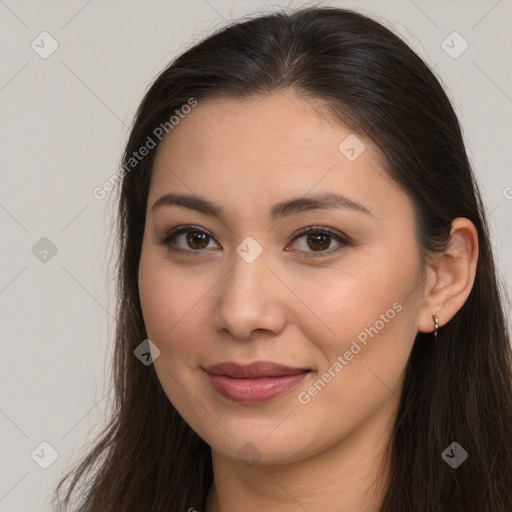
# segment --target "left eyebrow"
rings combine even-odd
[[[294,214],[306,211],[316,210],[337,209],[343,209],[355,211],[367,214],[373,216],[369,209],[360,203],[352,200],[342,195],[331,193],[326,193],[317,195],[305,197],[299,197],[275,204],[271,208],[271,219],[275,221]],[[219,205],[211,201],[196,195],[187,195],[170,193],[162,196],[154,203],[151,209],[153,212],[164,206],[174,206],[194,210],[207,215],[225,219],[225,214],[223,208]]]
[[[271,209],[271,216],[274,221],[296,213],[313,210],[338,209],[342,209],[351,210],[367,214],[373,216],[369,210],[365,206],[342,195],[331,193],[325,193],[319,195],[295,198],[290,200],[275,204]]]

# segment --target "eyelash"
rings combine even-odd
[[[302,251],[309,255],[304,255],[304,259],[330,256],[344,248],[351,245],[351,240],[347,237],[336,231],[330,228],[318,226],[312,226],[299,229],[293,237],[292,242],[303,236],[311,233],[328,235],[341,244],[337,248],[319,252],[311,251]],[[204,234],[211,238],[215,238],[205,230],[193,225],[184,225],[170,231],[164,238],[161,243],[168,246],[172,251],[189,254],[196,256],[201,255],[206,249],[196,250],[188,250],[172,246],[171,243],[178,235],[192,231]]]

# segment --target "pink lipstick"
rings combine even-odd
[[[226,362],[205,368],[214,388],[224,397],[239,403],[259,403],[266,402],[283,394],[297,385],[311,370],[304,368],[294,368],[266,361],[252,363],[248,365],[243,365],[232,362]]]

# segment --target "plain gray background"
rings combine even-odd
[[[91,0],[61,2],[0,0],[1,28],[0,106],[2,119],[0,221],[2,231],[0,283],[1,331],[0,441],[1,445],[0,490],[0,512],[31,512],[49,510],[48,497],[60,475],[101,428],[109,396],[105,376],[109,363],[114,321],[114,291],[109,239],[114,193],[100,202],[91,193],[117,171],[132,116],[146,89],[171,58],[228,21],[262,9],[290,5],[295,8],[305,3],[222,0],[120,2]],[[512,217],[511,134],[512,74],[510,65],[512,4],[511,0],[450,1],[396,0],[392,1],[335,1],[322,4],[355,8],[381,21],[405,39],[435,71],[454,103],[461,121],[469,153],[482,188],[501,274],[509,294],[512,287]],[[51,462],[52,450],[41,442],[49,443],[59,456],[46,470],[40,466]],[[455,59],[466,43],[469,47]]]

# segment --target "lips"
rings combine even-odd
[[[232,362],[226,362],[205,368],[214,388],[224,397],[239,403],[252,403],[265,402],[271,400],[295,387],[311,370],[304,368],[291,367],[271,362],[264,361],[243,365]]]

